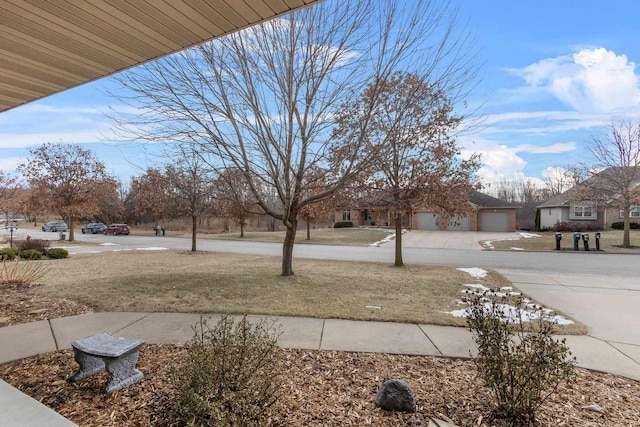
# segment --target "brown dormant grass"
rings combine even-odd
[[[480,283],[493,288],[511,284],[502,276],[493,271],[484,279],[476,279],[451,267],[431,266],[410,266],[399,268],[384,264],[310,260],[298,259],[294,262],[295,277],[280,277],[280,259],[275,257],[199,252],[160,251],[156,252],[111,252],[98,254],[76,255],[67,259],[50,261],[50,272],[36,292],[74,300],[100,311],[185,312],[281,315],[423,323],[465,326],[465,320],[454,318],[446,312],[460,308],[455,302],[462,296],[463,283]],[[562,332],[584,332],[582,327],[574,327]]]
[[[383,239],[387,237],[393,231],[382,229],[348,228],[331,228],[311,229],[310,234],[311,239],[307,241],[307,233],[305,228],[297,229],[296,238],[296,242],[300,243],[365,246]],[[277,242],[283,242],[285,237],[285,231],[279,231],[270,232],[266,231],[245,231],[244,235],[241,239],[239,231],[215,234],[206,233],[198,234],[199,239],[245,240],[250,241]],[[175,237],[190,237],[189,233],[172,232],[168,235]],[[134,230],[134,233],[138,234],[138,230]]]
[[[517,240],[501,240],[493,241],[492,244],[496,250],[509,250],[514,247],[532,251],[554,251],[556,246],[554,232],[535,232],[542,237],[532,238],[524,238]],[[626,249],[620,247],[623,239],[621,230],[609,230],[601,232],[600,248],[607,253],[633,253],[640,254],[640,230],[631,230],[631,244],[635,248]],[[573,250],[573,241],[572,232],[562,232],[563,236],[561,242],[561,248],[564,252]],[[594,232],[588,232],[590,238],[589,243],[590,250],[595,250],[596,246]],[[579,250],[584,250],[583,240],[579,241]]]

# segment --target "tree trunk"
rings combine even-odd
[[[244,236],[244,221],[242,220],[240,220],[240,237],[243,238]]]
[[[69,217],[69,239],[67,239],[71,242],[74,241],[74,224],[73,217]]]
[[[395,261],[394,266],[399,267],[404,266],[402,255],[402,213],[396,214],[395,225],[396,236],[395,237]]]
[[[310,231],[310,223],[308,220],[306,226],[307,235],[306,240],[311,240]]]
[[[197,243],[196,245],[197,237],[196,239],[197,229],[197,217],[196,215],[192,215],[192,241],[191,250],[192,252],[196,252],[197,248],[196,249]]]
[[[283,247],[282,270],[282,276],[290,276],[294,275],[292,267],[293,255],[293,251],[295,240],[296,233],[297,229],[297,219],[292,219],[287,227]]]
[[[623,248],[631,248],[630,239],[630,211],[631,205],[629,203],[624,205],[624,216],[623,239]]]

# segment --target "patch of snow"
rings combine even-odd
[[[118,246],[118,244],[110,242],[107,242],[100,244],[100,246]]]
[[[496,304],[496,310],[502,314],[504,321],[513,323],[517,322],[520,317],[523,322],[527,322],[539,319],[541,315],[540,311],[534,310],[533,311],[521,309],[508,304]],[[563,317],[557,315],[555,316],[549,316],[546,320],[557,323],[559,325],[566,325],[573,324],[574,322]],[[464,318],[469,317],[470,313],[468,308],[464,309],[454,310],[449,313],[455,317]],[[490,313],[492,309],[492,303],[488,302],[483,304],[484,309],[486,313]]]
[[[539,234],[523,232],[519,232],[518,234],[522,237],[526,239],[529,238],[536,238],[541,237]]]
[[[394,231],[388,231],[388,232],[392,233],[383,239],[377,242],[373,243],[368,246],[372,247],[378,247],[382,244],[390,242],[394,240],[396,235]],[[403,230],[403,234],[405,231],[407,230]]]
[[[160,247],[149,247],[145,248],[136,248],[136,250],[143,251],[159,251],[168,250],[168,248]]]
[[[475,278],[482,278],[486,277],[487,273],[487,271],[483,269],[479,268],[457,268],[457,270],[465,272]]]
[[[513,251],[524,251],[524,249],[523,248],[515,247],[513,247],[509,248]]]
[[[383,308],[379,306],[375,306],[367,305],[364,307],[368,309],[372,309],[379,310]]]
[[[505,291],[512,291],[513,289],[513,287],[509,286],[503,286],[505,287],[501,287],[500,290]]]
[[[492,246],[492,241],[488,240],[486,241],[482,241],[481,244],[483,246],[487,249],[495,249],[493,245]]]

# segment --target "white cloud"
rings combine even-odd
[[[527,85],[528,89],[535,88],[549,93],[562,102],[581,112],[605,112],[610,113],[623,111],[629,108],[637,108],[640,103],[640,86],[638,77],[635,72],[635,63],[628,60],[627,55],[619,55],[604,48],[584,49],[574,54],[545,59],[520,69],[510,70],[522,77]]]
[[[0,148],[4,149],[11,148],[23,148],[41,145],[44,143],[54,143],[59,142],[67,144],[92,143],[104,143],[107,138],[99,132],[92,130],[85,130],[81,131],[53,132],[13,134],[0,133]],[[114,137],[110,140],[115,140],[115,135],[111,135]]]
[[[544,146],[540,146],[531,144],[521,144],[516,146],[512,148],[516,153],[523,152],[534,154],[555,154],[568,152],[572,151],[576,149],[576,142],[569,142],[567,143],[558,143]]]
[[[6,172],[10,172],[10,173],[14,172],[17,168],[18,164],[26,160],[25,158],[17,157],[9,157],[7,158],[1,158],[0,161],[0,170]]]
[[[520,180],[528,178],[524,174],[523,170],[526,165],[526,161],[516,153],[515,149],[489,141],[475,141],[471,143],[464,144],[465,148],[461,152],[461,156],[466,159],[470,157],[473,153],[478,153],[482,155],[482,166],[478,172],[478,176],[483,184],[496,184],[502,181]]]

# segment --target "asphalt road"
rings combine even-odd
[[[594,252],[535,252],[416,248],[403,247],[404,262],[408,264],[444,265],[516,270],[532,272],[572,274],[577,276],[586,275],[635,278],[640,275],[640,258],[635,255],[598,253]],[[393,263],[394,257],[393,245],[381,247],[366,247],[296,244],[293,256],[304,258]],[[78,233],[75,240],[101,244],[114,244],[107,246],[94,246],[83,248],[74,248],[74,252],[105,251],[157,247],[190,250],[191,244],[190,238],[143,236],[132,235],[128,236],[83,235]],[[198,250],[278,256],[282,254],[282,243],[251,242],[199,239],[197,243]],[[40,234],[52,238],[52,233],[38,233],[32,237],[41,237]]]

